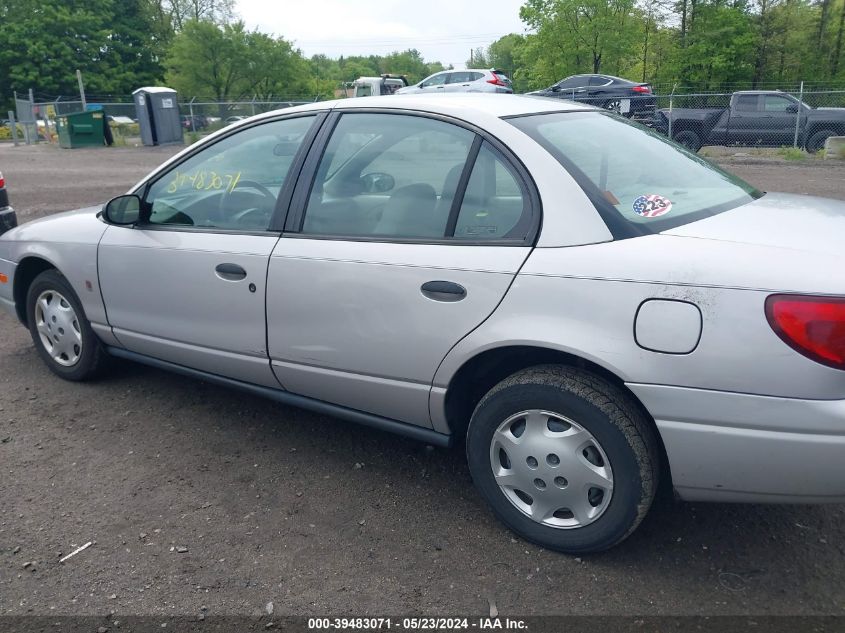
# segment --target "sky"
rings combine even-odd
[[[332,57],[367,54],[386,54],[396,50],[416,48],[428,62],[437,61],[460,68],[464,66],[471,49],[487,46],[504,34],[524,32],[524,26],[518,17],[522,0],[237,0],[236,11],[250,29],[255,28],[293,41],[308,57],[320,53]]]

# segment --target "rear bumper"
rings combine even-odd
[[[682,499],[693,501],[715,501],[781,503],[843,503],[845,497],[845,400],[802,400],[652,385],[628,384],[654,418],[666,449],[675,490]]]

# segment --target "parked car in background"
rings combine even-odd
[[[380,96],[396,94],[401,89],[408,86],[407,78],[403,75],[383,74],[379,76],[365,77],[360,77],[353,82],[354,93],[354,97]]]
[[[697,151],[705,145],[784,146],[793,144],[797,130],[798,145],[810,152],[815,152],[823,148],[827,139],[832,136],[845,135],[845,108],[813,108],[801,102],[791,94],[779,91],[739,91],[732,94],[728,107],[676,108],[658,110],[653,127],[664,134],[669,134],[670,122],[672,138],[692,151]]]
[[[568,77],[545,89],[528,93],[532,95],[575,100],[616,112],[630,118],[641,120],[649,120],[653,117],[656,106],[656,100],[652,95],[651,84],[634,82],[625,79],[608,75],[594,74],[582,74]]]
[[[101,375],[110,356],[133,360],[438,445],[465,444],[470,472],[479,492],[500,519],[525,539],[572,554],[606,549],[625,539],[645,517],[662,479],[684,499],[694,501],[832,503],[845,502],[845,272],[841,266],[845,229],[845,202],[761,192],[654,132],[587,105],[520,96],[455,94],[436,97],[413,95],[319,102],[260,115],[222,129],[185,149],[108,204],[33,220],[0,236],[0,304],[29,328],[36,351],[51,371],[69,381]],[[43,389],[69,391],[45,380]]]
[[[18,225],[15,211],[10,205],[5,180],[1,172],[0,175],[0,234],[1,234]]]
[[[457,70],[443,71],[430,76],[418,83],[398,90],[395,94],[436,93],[472,92],[496,93],[509,94],[513,93],[512,83],[508,76],[502,71],[494,69],[485,70],[479,69]]]
[[[233,115],[224,119],[224,123],[228,125],[245,119],[249,117],[247,117],[242,115]]]
[[[187,131],[191,131],[203,129],[209,125],[209,121],[206,117],[198,115],[181,115],[181,121],[183,129]]]

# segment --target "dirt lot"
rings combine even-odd
[[[677,504],[661,500],[632,538],[611,552],[579,559],[548,552],[516,539],[494,519],[475,494],[461,452],[438,449],[141,366],[121,363],[108,378],[93,384],[70,384],[53,377],[36,356],[27,331],[3,314],[0,329],[0,614],[200,614],[260,614],[271,600],[277,614],[487,614],[492,599],[501,614],[845,614],[845,508]],[[12,200],[23,219],[100,201],[123,191],[174,150],[118,149],[62,151],[51,147],[15,148],[0,145],[0,168],[9,182]],[[845,166],[731,163],[728,167],[761,188],[845,198]],[[95,544],[61,565],[58,558],[90,540]]]

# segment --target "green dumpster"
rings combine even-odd
[[[59,116],[57,124],[57,129],[60,148],[72,148],[96,146],[103,146],[105,142],[104,132],[105,126],[104,112],[100,111],[85,111]]]

